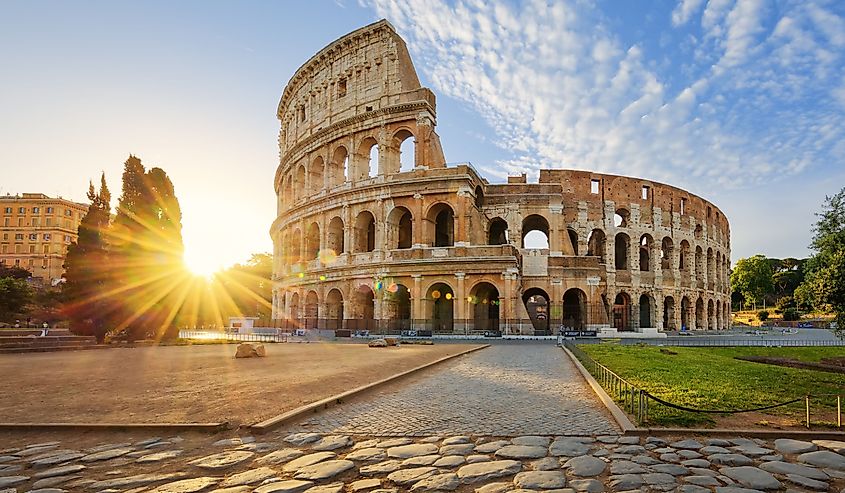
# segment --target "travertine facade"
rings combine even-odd
[[[468,164],[447,165],[435,130],[435,96],[421,86],[404,42],[385,20],[345,35],[319,52],[296,72],[285,89],[277,112],[280,120],[280,164],[274,178],[279,210],[270,232],[274,242],[274,317],[333,327],[363,328],[386,323],[399,328],[432,328],[440,332],[501,329],[506,332],[541,333],[564,326],[577,329],[615,327],[620,330],[725,328],[729,322],[729,224],[717,206],[678,188],[641,179],[573,170],[542,170],[537,183],[526,183],[525,177],[512,177],[507,184],[490,184]],[[524,248],[525,234],[538,230],[548,239],[548,248]]]
[[[8,266],[18,266],[29,270],[34,278],[39,278],[44,282],[53,282],[61,278],[64,272],[64,261],[68,246],[76,240],[79,223],[87,211],[88,206],[59,198],[52,198],[40,193],[25,193],[19,196],[0,196],[0,262]]]

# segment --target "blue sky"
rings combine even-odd
[[[123,160],[133,152],[146,164],[163,167],[173,180],[182,205],[187,261],[196,265],[226,265],[245,259],[251,252],[272,250],[267,231],[275,213],[272,177],[278,163],[276,107],[285,83],[300,64],[333,39],[379,18],[388,17],[408,43],[422,81],[438,94],[438,127],[448,162],[470,161],[494,183],[519,170],[535,177],[539,168],[570,167],[637,176],[679,185],[718,204],[731,220],[733,260],[760,252],[773,257],[806,256],[811,224],[825,194],[833,194],[845,185],[845,3],[833,1],[693,0],[643,2],[597,1],[530,2],[356,1],[301,2],[72,2],[20,1],[0,3],[0,177],[0,194],[38,191],[83,201],[88,179],[105,172],[116,197]]]

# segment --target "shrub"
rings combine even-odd
[[[795,321],[800,319],[800,314],[796,308],[786,308],[783,313],[783,317],[784,321]]]
[[[757,312],[757,316],[758,320],[762,322],[766,321],[769,317],[769,312],[766,310],[761,310]]]

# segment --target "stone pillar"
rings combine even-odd
[[[422,303],[423,295],[421,291],[421,284],[422,276],[418,274],[412,274],[413,284],[411,288],[411,316],[415,330],[419,328],[422,328],[424,315],[422,311]]]
[[[502,272],[503,286],[503,296],[500,297],[500,319],[504,319],[504,323],[501,324],[503,333],[508,333],[510,320],[513,318],[512,314],[513,310],[512,303],[512,297],[511,274],[508,272]]]
[[[458,321],[454,323],[453,330],[457,333],[465,333],[467,315],[466,315],[467,299],[466,301],[465,280],[466,274],[463,272],[456,272],[455,274],[457,287],[455,291],[455,298],[453,304],[455,308],[454,319]]]

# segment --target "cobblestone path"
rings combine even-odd
[[[561,349],[551,345],[498,344],[466,356],[407,381],[407,385],[396,384],[388,391],[332,408],[287,428],[291,431],[306,431],[383,436],[425,436],[435,434],[466,434],[499,436],[542,435],[581,435],[614,434],[620,432],[607,412]]]

